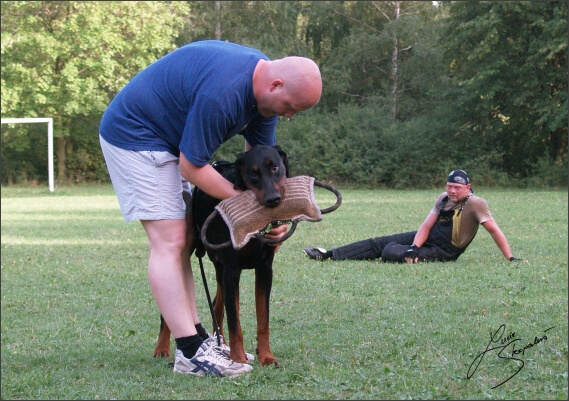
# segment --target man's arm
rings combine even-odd
[[[197,186],[209,195],[217,199],[221,200],[240,194],[242,191],[233,188],[233,184],[220,175],[211,165],[207,164],[200,167],[189,161],[186,158],[182,152],[180,152],[179,165],[181,175],[189,182],[194,185]]]
[[[420,227],[417,232],[414,238],[413,245],[419,248],[426,242],[430,232],[433,227],[438,219],[438,215],[433,213],[429,213],[429,214]],[[414,263],[418,261],[418,257],[405,257],[404,260],[408,263]],[[416,250],[413,251],[416,252]]]
[[[433,227],[437,221],[438,215],[433,213],[429,213],[429,214],[418,230],[416,234],[413,242],[416,246],[420,247],[426,242],[430,232]]]
[[[489,220],[482,223],[483,227],[488,231],[494,240],[496,244],[505,257],[509,260],[513,257],[513,255],[507,240],[505,236],[497,224],[494,220]]]

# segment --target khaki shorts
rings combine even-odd
[[[184,219],[187,214],[191,214],[191,184],[181,176],[179,169],[179,158],[165,151],[134,151],[122,149],[110,144],[99,135],[101,147],[115,192],[125,221],[142,220],[165,220]]]

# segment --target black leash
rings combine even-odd
[[[199,261],[202,278],[207,299],[217,339],[217,345],[221,347],[221,339],[220,330],[215,315],[208,287],[204,268],[202,259],[205,255],[205,249],[204,244],[200,241],[199,234],[200,230],[197,225],[196,218],[196,202],[194,201],[195,187],[192,193],[192,212],[194,228],[194,239],[196,242],[195,254]]]
[[[206,277],[203,265],[202,259],[205,253],[198,255],[198,251],[196,247],[196,256],[198,257],[199,261],[202,278],[207,299],[210,311],[214,325],[216,337],[217,337],[217,345],[221,347],[221,339],[220,330],[215,316],[211,299],[210,294],[208,288]]]

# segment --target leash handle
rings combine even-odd
[[[336,195],[337,199],[335,204],[328,208],[320,210],[321,214],[325,214],[333,211],[337,209],[340,205],[342,201],[342,196],[341,194],[336,188],[329,184],[319,181],[315,179],[314,181],[314,185],[317,186],[321,187],[328,190],[332,192]]]
[[[210,244],[207,238],[207,232],[210,224],[213,220],[219,213],[217,209],[214,209],[212,213],[208,217],[204,223],[201,229],[200,233],[200,237],[203,244],[207,249],[214,250],[219,250],[228,247],[232,245],[231,239],[225,242],[220,244]]]

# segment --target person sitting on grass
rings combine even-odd
[[[415,263],[421,261],[454,261],[463,253],[474,238],[481,224],[490,234],[503,255],[510,261],[522,260],[514,257],[506,238],[492,216],[485,200],[473,194],[469,177],[464,170],[457,169],[452,171],[448,176],[446,187],[446,191],[438,196],[432,209],[420,228],[416,231],[367,239],[332,249],[328,251],[322,248],[305,248],[304,252],[312,259],[319,260],[331,259],[336,260],[365,260],[381,258],[385,262],[400,262]]]

